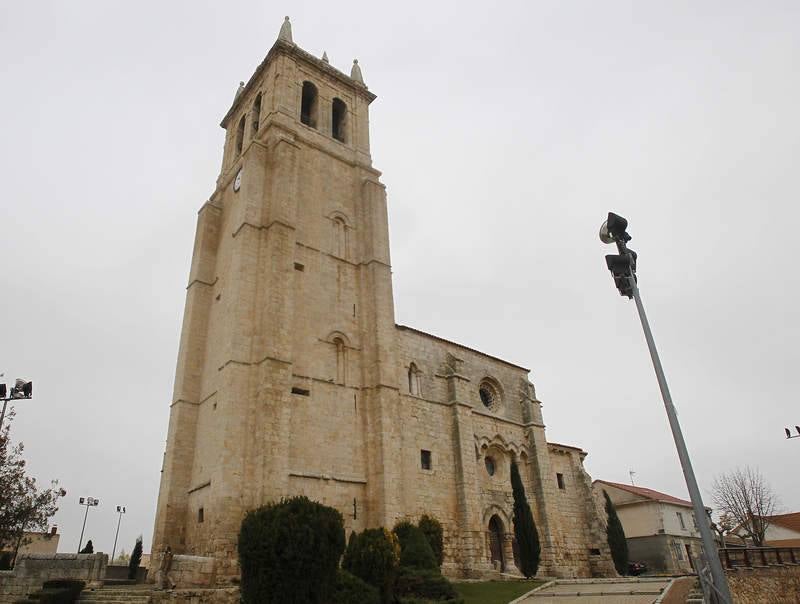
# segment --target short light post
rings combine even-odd
[[[671,429],[693,507],[694,515],[700,532],[706,563],[710,572],[710,577],[704,576],[703,568],[698,574],[708,598],[721,604],[733,604],[726,576],[723,570],[691,462],[650,327],[644,310],[637,283],[636,269],[637,253],[627,248],[627,243],[632,238],[626,231],[628,224],[627,219],[610,212],[607,220],[600,228],[600,240],[607,244],[615,243],[619,253],[615,255],[606,255],[606,262],[621,295],[634,299],[647,343]]]
[[[793,435],[790,430],[789,428],[784,428],[786,436],[786,439],[800,438],[800,426],[795,425],[795,429],[797,433]]]
[[[6,384],[0,384],[0,398],[3,402],[2,412],[0,414],[0,428],[1,430],[6,412],[8,402],[14,400],[24,400],[32,398],[32,382],[17,377],[14,385],[11,389],[9,394]]]
[[[121,522],[121,516],[126,513],[126,506],[116,506],[116,510],[118,514],[118,523],[115,536],[114,545],[112,551],[111,564],[114,564],[114,559],[119,530]]]
[[[80,553],[86,522],[88,515],[88,511],[90,507],[94,507],[99,505],[99,500],[95,498],[91,497],[80,497],[79,504],[85,506],[86,508],[82,529],[79,541],[78,553]]]

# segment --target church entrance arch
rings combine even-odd
[[[502,521],[497,515],[493,515],[489,522],[489,546],[492,565],[501,571],[505,571],[505,564],[503,548],[504,530]]]

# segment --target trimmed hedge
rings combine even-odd
[[[438,566],[441,567],[443,560],[443,529],[441,524],[436,518],[426,515],[422,515],[418,523],[418,527],[422,531],[432,550],[436,559]]]
[[[342,514],[333,508],[311,501],[306,497],[294,497],[248,512],[242,522],[238,542],[239,559],[241,568],[241,595],[243,604],[328,604],[334,592],[339,561],[345,546]]]
[[[434,553],[425,537],[424,533],[416,526],[407,521],[402,521],[395,526],[393,530],[399,541],[401,550],[400,559],[400,567],[406,567],[427,570],[438,570],[438,566]]]
[[[342,568],[369,584],[377,589],[380,595],[381,603],[386,604],[392,602],[395,579],[399,562],[400,549],[396,536],[384,528],[367,529],[361,533],[352,533],[342,561]]]
[[[354,575],[344,570],[340,570],[337,575],[333,600],[333,604],[380,604],[381,600],[378,590]]]
[[[422,570],[410,568],[401,568],[395,586],[395,594],[403,601],[410,599],[428,600],[437,602],[448,601],[460,601],[460,597],[451,583],[436,570]]]

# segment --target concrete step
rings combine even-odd
[[[93,604],[147,604],[150,600],[150,594],[153,588],[148,585],[119,585],[115,586],[106,586],[98,589],[84,590],[78,599],[78,603]]]

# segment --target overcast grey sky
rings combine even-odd
[[[128,552],[140,532],[149,550],[197,209],[212,192],[220,164],[224,132],[218,127],[240,80],[247,80],[273,43],[285,14],[292,16],[295,43],[346,71],[357,56],[368,87],[379,96],[370,109],[373,159],[387,185],[397,321],[530,367],[551,440],[584,447],[591,476],[625,483],[634,469],[637,483],[682,497],[687,494],[633,303],[616,294],[596,232],[609,209],[627,216],[639,260],[639,283],[707,504],[713,475],[747,464],[759,467],[773,485],[785,511],[800,511],[800,485],[796,480],[800,440],[785,441],[782,428],[799,423],[798,199],[800,6],[797,2],[464,2],[241,2],[0,2],[0,153],[4,190],[0,204],[0,255],[4,280],[0,372],[35,380],[35,399],[19,405],[12,436],[25,442],[30,471],[42,481],[57,477],[69,493],[56,518],[62,534],[61,551],[75,551],[83,517],[78,496],[97,496],[103,503],[90,511],[86,534],[99,550],[111,552],[116,522],[114,504],[127,504],[119,541]]]

